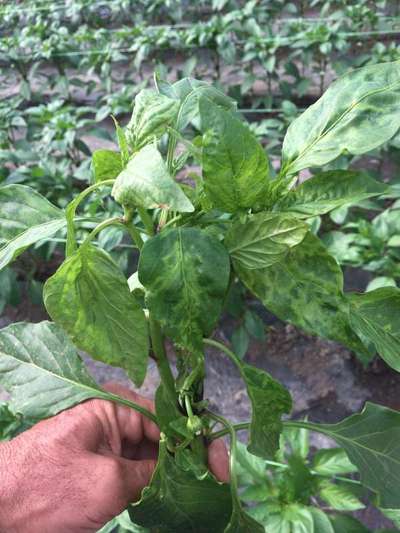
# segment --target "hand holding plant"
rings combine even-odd
[[[237,429],[249,429],[248,452],[264,459],[274,459],[283,427],[303,427],[326,434],[340,444],[359,471],[362,484],[375,494],[377,504],[385,513],[394,515],[400,507],[398,486],[400,413],[369,403],[362,412],[334,425],[281,420],[292,408],[290,393],[267,373],[241,361],[231,349],[212,338],[231,284],[238,278],[273,313],[312,334],[338,341],[367,358],[376,351],[393,368],[400,371],[400,290],[390,287],[363,294],[344,293],[342,270],[317,237],[310,231],[308,220],[346,204],[382,194],[387,188],[361,172],[342,170],[320,173],[297,187],[299,171],[322,166],[344,153],[361,154],[386,142],[400,127],[400,66],[397,62],[375,65],[350,72],[332,84],[323,96],[290,125],[283,144],[280,175],[273,175],[266,152],[236,114],[234,102],[206,83],[186,78],[172,84],[156,79],[156,90],[143,90],[136,96],[132,117],[125,130],[116,123],[119,151],[99,150],[93,154],[94,182],[61,212],[30,188],[14,184],[0,189],[3,246],[0,250],[0,268],[6,266],[27,247],[67,228],[66,260],[44,286],[45,307],[55,323],[14,324],[0,331],[0,381],[11,392],[11,408],[33,420],[46,418],[90,398],[105,399],[128,406],[155,422],[161,430],[157,467],[140,500],[128,508],[133,524],[163,533],[192,532],[262,532],[265,528],[247,513],[239,497],[236,471]],[[226,354],[235,363],[245,383],[252,407],[252,421],[235,426],[211,409],[204,395],[205,361],[208,346]],[[162,381],[155,396],[155,414],[142,404],[101,389],[86,371],[75,348],[80,348],[103,362],[124,368],[135,384],[141,386],[146,374],[149,353],[155,361]],[[138,269],[128,280],[110,256],[97,245],[98,233],[111,225],[124,229],[138,250]],[[77,234],[86,220],[76,213],[82,201],[104,187],[112,187],[111,195],[121,207],[119,215],[100,221],[78,246]],[[219,482],[207,466],[207,444],[228,433],[231,439],[230,484]],[[189,164],[202,167],[202,174],[189,173],[190,185],[174,178]],[[166,336],[172,341],[178,374],[173,373],[165,347]],[[329,516],[324,517],[326,531],[333,532]],[[200,134],[191,135],[191,126]]]

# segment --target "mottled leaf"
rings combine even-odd
[[[0,187],[0,271],[22,253],[25,249],[35,243],[52,236],[66,225],[64,212],[50,203],[42,196],[31,188],[23,185],[14,184]]]
[[[203,138],[202,162],[205,193],[214,207],[227,212],[235,212],[241,209],[247,209],[262,201],[268,192],[269,184],[269,164],[265,151],[245,124],[243,123],[231,113],[214,104],[209,99],[201,99],[200,104]]]
[[[400,289],[393,287],[384,287],[362,294],[352,294],[348,295],[350,303],[350,320],[353,328],[360,338],[373,345],[378,353],[385,361],[390,366],[400,372]]]
[[[180,131],[184,130],[190,123],[194,123],[199,128],[199,100],[204,97],[224,108],[232,110],[236,108],[236,102],[208,83],[207,82],[186,77],[173,84],[169,84],[164,82],[158,84],[159,91],[163,94],[179,101],[179,109],[176,121],[176,129]]]
[[[312,469],[319,474],[330,476],[347,474],[356,472],[357,468],[350,462],[346,453],[341,448],[331,448],[329,449],[321,449],[317,451],[312,460]]]
[[[138,152],[128,163],[126,167],[118,176],[113,187],[112,194],[116,201],[123,205],[130,207],[143,207],[151,209],[158,208],[170,209],[181,212],[192,212],[194,208],[179,186],[171,177],[161,155],[155,146],[151,145],[147,145]]]
[[[259,213],[250,217],[244,222],[236,221],[231,227],[227,233],[225,239],[225,244],[235,265],[240,268],[249,269],[258,269],[267,267],[282,259],[291,247],[295,246],[303,240],[308,230],[308,226],[303,222],[285,214]]]
[[[135,98],[134,107],[131,119],[126,128],[126,133],[128,141],[135,151],[138,150],[155,139],[158,140],[174,122],[178,113],[179,105],[178,101],[163,95],[152,89],[144,89],[139,92]]]
[[[318,238],[309,233],[300,244],[291,248],[281,260],[266,268],[250,269],[244,268],[239,262],[234,262],[235,269],[240,278],[245,284],[264,304],[271,311],[282,320],[290,322],[302,328],[307,332],[338,341],[359,353],[369,355],[365,347],[351,329],[348,316],[349,305],[343,294],[343,277],[340,267],[328,253]]]
[[[356,203],[364,199],[382,194],[387,190],[387,186],[372,179],[368,174],[360,172],[343,170],[335,170],[320,173],[305,181],[296,188],[291,190],[288,194],[275,204],[274,210],[283,211],[287,211],[293,213],[298,217],[310,217],[327,213],[332,210],[347,204]]]
[[[230,268],[228,253],[218,240],[197,228],[166,229],[147,241],[142,249],[139,264],[139,280],[147,290],[147,304],[153,315],[166,329],[169,335],[176,341],[187,347],[202,347],[201,336],[210,334],[220,314],[229,279]]]
[[[101,149],[93,152],[92,159],[92,169],[95,183],[110,179],[116,178],[123,168],[121,157],[121,153],[111,150]]]
[[[365,153],[381,145],[393,136],[400,127],[400,110],[398,104],[400,93],[400,61],[371,65],[348,72],[333,83],[319,100],[293,121],[289,127],[283,143],[282,168],[284,174],[294,174],[302,169],[317,166],[322,166],[345,152],[356,155]]]
[[[0,330],[0,383],[11,395],[9,405],[13,411],[33,420],[39,420],[56,414],[61,411],[90,398],[107,396],[87,372],[75,348],[60,327],[52,323],[46,321],[37,324],[21,323],[12,324]]]
[[[212,531],[216,533],[223,533],[232,511],[230,486],[219,483],[209,474],[203,479],[199,480],[192,471],[181,469],[176,463],[173,456],[167,450],[165,442],[161,440],[158,463],[152,479],[150,485],[143,490],[141,500],[129,507],[129,513],[133,522],[160,533],[208,533]]]
[[[281,419],[282,415],[290,413],[292,406],[292,402],[290,394],[281,384],[264,371],[247,364],[242,364],[241,369],[241,373],[245,381],[247,390],[252,406],[252,415],[250,429],[250,436],[248,449],[250,453],[265,458],[272,458],[279,448],[279,437],[282,430],[282,426]]]
[[[336,510],[349,512],[359,510],[365,508],[365,506],[354,493],[347,483],[333,483],[329,481],[324,481],[320,483],[319,494],[320,498],[328,504],[328,506]]]
[[[125,276],[106,252],[91,245],[85,245],[63,263],[52,277],[47,280],[44,289],[44,302],[49,315],[69,334],[76,345],[87,352],[93,357],[108,364],[124,368],[139,387],[146,375],[148,348],[148,334],[145,314],[130,291]]]

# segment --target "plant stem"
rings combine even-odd
[[[215,440],[224,436],[228,434],[230,430],[226,429],[224,429],[217,432],[215,432],[208,436],[209,441]],[[250,426],[250,422],[243,422],[245,423],[241,423],[233,425],[232,426],[235,431],[248,430]]]
[[[160,326],[157,321],[153,319],[150,314],[149,321],[150,333],[153,350],[161,379],[167,390],[171,400],[176,403],[175,381],[169,364],[164,345],[164,341]]]
[[[138,207],[137,211],[140,217],[147,232],[150,236],[155,234],[154,233],[154,224],[152,219],[147,210],[148,209]]]
[[[99,398],[110,400],[117,403],[127,406],[135,410],[145,416],[158,425],[157,419],[155,415],[150,411],[134,402],[108,392],[104,392],[103,394],[99,393]]]
[[[109,179],[94,184],[90,186],[79,194],[74,200],[69,203],[66,209],[67,227],[67,232],[66,255],[67,257],[76,251],[75,232],[74,223],[74,219],[76,211],[80,203],[91,193],[98,188],[102,186],[109,186],[114,185],[115,179]]]
[[[203,339],[203,341],[205,345],[206,344],[214,347],[217,348],[222,351],[240,368],[241,364],[240,358],[231,350],[223,344],[219,342],[212,339],[207,338]]]
[[[230,436],[230,479],[232,490],[231,488],[232,499],[236,502],[239,507],[241,507],[241,503],[238,494],[238,483],[236,469],[236,462],[237,440],[235,431],[233,426],[228,420],[221,416],[207,410],[208,415],[215,420],[225,426]]]
[[[140,232],[132,222],[125,222],[125,226],[131,237],[134,242],[139,250],[141,249],[144,243],[142,238],[140,234]]]
[[[124,224],[132,239],[138,248],[141,249],[143,245],[143,241],[140,233],[133,223],[133,218],[134,210],[124,206]]]
[[[114,217],[112,218],[106,219],[106,220],[96,226],[85,239],[83,242],[82,246],[86,246],[94,239],[97,234],[105,228],[111,225],[124,225],[123,219],[120,217]]]

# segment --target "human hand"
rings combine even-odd
[[[106,523],[125,509],[129,503],[139,499],[141,491],[150,481],[156,462],[159,437],[159,431],[155,424],[134,410],[105,400],[88,400],[52,418],[41,422],[11,441],[0,446],[0,533],[71,533],[96,532]],[[209,467],[222,482],[229,479],[228,457],[223,441],[214,441],[209,449]],[[124,397],[154,411],[154,403],[123,387],[114,385],[106,387],[109,391]]]

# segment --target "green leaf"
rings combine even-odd
[[[396,525],[396,527],[400,529],[400,509],[388,509],[380,508],[380,511],[389,519]]]
[[[253,337],[260,341],[264,341],[266,336],[265,333],[266,325],[256,312],[252,311],[246,310],[244,320],[245,327],[248,333]]]
[[[47,280],[44,289],[44,302],[49,315],[69,334],[76,345],[87,352],[93,357],[108,364],[124,368],[139,387],[142,383],[146,374],[148,350],[148,330],[144,313],[134,297],[130,292],[126,278],[108,254],[102,250],[91,245],[87,245],[82,247],[62,264],[54,275]]]
[[[400,449],[398,445],[400,437],[400,413],[382,406],[367,402],[362,412],[351,416],[336,424],[317,424],[306,422],[301,422],[302,426],[324,434],[331,438],[341,445],[348,455],[350,460],[357,468],[360,474],[362,484],[377,493],[378,503],[382,508],[395,509],[400,508],[400,493],[398,489],[398,481],[400,477]]]
[[[228,525],[224,531],[224,533],[265,533],[265,529],[262,525],[249,515],[243,511],[240,505],[236,504],[234,507],[230,521]]]
[[[121,159],[123,166],[127,164],[129,160],[130,155],[129,152],[128,142],[124,131],[120,126],[118,122],[115,118],[116,117],[112,117],[116,129],[117,139],[121,154]]]
[[[90,398],[101,397],[108,397],[107,393],[103,392],[88,373],[75,348],[62,330],[53,323],[47,321],[35,324],[23,323],[16,323],[0,330],[0,384],[10,393],[11,397],[9,405],[13,411],[33,420],[39,420],[56,414],[61,411]]]
[[[296,188],[291,190],[288,194],[275,204],[274,210],[290,212],[301,218],[325,214],[332,210],[347,204],[354,204],[364,199],[382,194],[387,190],[387,186],[374,180],[367,174],[362,172],[342,170],[335,170],[320,173],[308,179]]]
[[[295,503],[294,503],[281,507],[280,512],[274,512],[270,513],[265,524],[266,526],[265,530],[269,533],[314,533],[314,523],[313,516],[310,511],[311,508]]]
[[[357,468],[351,463],[345,451],[339,448],[331,448],[329,449],[321,449],[317,451],[312,460],[312,469],[316,472],[323,475],[332,475],[330,476],[347,474],[357,472]]]
[[[334,82],[320,99],[290,124],[284,140],[282,156],[282,168],[284,174],[294,174],[305,168],[324,165],[345,152],[356,155],[370,151],[384,143],[394,135],[400,126],[400,114],[398,103],[400,92],[400,62],[387,62],[369,66],[351,71]]]
[[[222,244],[214,237],[197,228],[179,228],[165,230],[147,241],[142,249],[139,264],[139,280],[147,290],[147,304],[155,319],[159,321],[173,339],[186,347],[202,348],[202,336],[210,334],[220,314],[229,279],[230,271],[229,256]]]
[[[252,406],[252,415],[250,429],[250,436],[248,448],[249,452],[263,458],[272,458],[279,448],[279,437],[282,430],[281,416],[285,413],[290,413],[292,406],[292,402],[290,394],[279,382],[274,379],[266,372],[247,364],[241,364],[241,373],[245,381],[248,393]]]
[[[367,288],[366,286],[365,292],[369,292],[375,290],[379,288],[388,287],[397,287],[397,285],[395,279],[391,277],[383,276],[378,276],[368,283]]]
[[[232,335],[231,341],[233,350],[240,359],[244,359],[243,358],[247,352],[249,345],[249,335],[243,325],[241,325],[237,328],[236,328]]]
[[[309,433],[306,429],[302,428],[286,428],[284,431],[284,440],[288,443],[293,454],[303,459],[308,459],[310,445],[309,438]]]
[[[176,129],[180,131],[184,130],[191,122],[199,127],[199,103],[201,98],[205,98],[226,109],[231,110],[236,109],[236,102],[208,83],[203,81],[187,77],[182,79],[171,85],[164,82],[158,83],[158,88],[161,93],[172,98],[179,100],[179,109],[176,121]]]
[[[350,302],[350,319],[352,327],[361,339],[365,339],[374,346],[377,352],[385,361],[390,366],[400,372],[400,289],[392,287],[385,287],[362,294],[351,294],[347,296]]]
[[[131,119],[126,128],[127,139],[129,143],[135,151],[140,149],[147,144],[160,138],[174,122],[178,112],[180,102],[163,95],[152,89],[144,89],[137,94]]]
[[[365,506],[351,490],[348,484],[342,483],[333,483],[329,481],[325,481],[320,483],[319,496],[323,500],[332,508],[339,511],[347,511],[349,512],[359,510],[365,508]]]
[[[282,260],[266,268],[259,268],[247,269],[238,261],[234,261],[234,267],[238,275],[248,288],[254,294],[263,302],[266,307],[282,320],[290,322],[302,328],[307,332],[338,341],[361,354],[369,355],[365,347],[351,329],[348,316],[349,305],[343,294],[343,277],[341,269],[336,262],[328,253],[318,238],[309,232],[300,244],[291,248],[282,258]]]
[[[116,178],[123,168],[121,157],[121,153],[111,150],[101,149],[93,152],[92,159],[92,169],[95,183],[102,182],[100,181]]]
[[[308,507],[309,511],[313,517],[314,529],[314,533],[335,533],[332,525],[327,515],[323,511],[316,507]]]
[[[42,196],[29,187],[21,185],[9,185],[0,188],[0,261],[0,270],[6,266],[15,259],[29,246],[52,236],[66,225],[64,212],[51,204]]]
[[[354,518],[350,516],[346,515],[341,515],[330,515],[330,519],[333,527],[334,533],[371,533],[371,531],[367,528],[360,522]]]
[[[265,151],[245,124],[229,112],[217,106],[207,99],[201,99],[200,103],[203,137],[202,163],[205,193],[214,207],[227,212],[232,212],[253,207],[264,199],[268,193],[269,187],[269,164]]]
[[[236,221],[229,230],[225,238],[225,244],[236,267],[240,269],[261,269],[272,265],[283,258],[292,247],[298,245],[304,238],[308,231],[308,226],[303,222],[285,214],[259,213],[250,217],[244,222]]]
[[[161,382],[157,389],[155,397],[155,407],[157,419],[160,429],[166,436],[176,436],[177,432],[170,424],[184,417],[183,416],[178,407],[171,399],[164,384]],[[180,432],[177,436],[181,437]]]
[[[250,453],[249,452],[244,444],[240,442],[237,442],[236,458],[237,462],[236,466],[239,482],[242,485],[263,484],[266,479],[266,464],[264,460]]]
[[[228,522],[232,512],[231,495],[229,485],[219,483],[209,474],[200,481],[192,471],[181,469],[176,463],[173,456],[167,451],[165,441],[160,441],[159,460],[150,485],[143,490],[141,500],[137,503],[130,506],[128,510],[133,522],[160,533],[208,533],[212,531],[216,533],[222,533]]]
[[[124,511],[123,513],[113,519],[100,529],[97,533],[150,533],[149,530],[143,528],[132,523],[130,519],[128,511]]]
[[[181,212],[192,212],[194,208],[179,186],[171,177],[161,155],[155,146],[151,145],[147,145],[134,155],[125,168],[118,176],[113,187],[112,195],[120,204],[135,208],[138,207],[143,207],[151,209],[158,208],[170,209]]]

